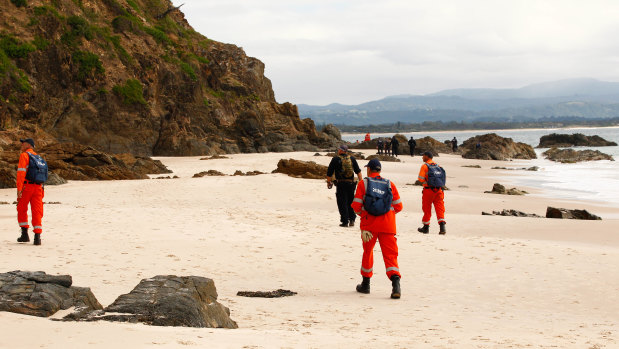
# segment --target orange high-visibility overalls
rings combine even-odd
[[[386,270],[387,277],[389,278],[393,275],[397,275],[401,277],[397,260],[398,254],[395,214],[401,211],[403,207],[399,194],[395,185],[391,181],[391,186],[393,198],[392,203],[391,210],[385,214],[380,216],[374,216],[368,213],[363,207],[363,200],[366,190],[364,181],[360,181],[356,190],[355,197],[351,206],[355,212],[361,217],[360,229],[372,232],[372,239],[367,242],[363,242],[363,251],[361,273],[362,277],[372,277],[373,273],[373,249],[378,239],[380,245]],[[378,173],[371,173],[369,177],[380,177]]]
[[[21,198],[18,199],[17,210],[18,214],[17,216],[19,227],[29,228],[28,217],[28,204],[30,204],[32,215],[32,221],[33,229],[35,234],[41,234],[42,232],[43,203],[44,191],[43,184],[38,184],[32,183],[26,180],[26,175],[30,159],[27,153],[36,154],[32,149],[27,149],[26,151],[21,153],[18,165],[16,187],[17,185],[17,190],[22,192]]]
[[[417,179],[423,184],[422,205],[423,214],[422,223],[425,225],[429,225],[432,214],[431,210],[433,204],[435,209],[437,217],[439,223],[445,222],[445,216],[444,193],[442,188],[431,188],[427,185],[428,167],[426,164],[435,164],[434,160],[430,159],[422,165]]]

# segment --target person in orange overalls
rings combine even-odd
[[[430,221],[432,214],[431,210],[433,204],[435,209],[438,221],[440,227],[439,234],[442,235],[446,234],[446,229],[444,197],[443,188],[435,188],[429,187],[427,183],[428,177],[428,164],[436,164],[433,160],[433,154],[428,151],[423,153],[422,160],[423,158],[424,163],[421,167],[417,180],[423,184],[422,197],[422,209],[424,214],[422,220],[423,226],[417,230],[424,234],[429,234],[429,229]]]
[[[366,133],[364,140],[365,141],[371,141],[370,133]]]
[[[22,152],[19,159],[16,184],[17,188],[17,213],[18,223],[21,228],[21,236],[16,240],[19,242],[30,242],[28,231],[29,227],[28,220],[28,204],[30,204],[32,215],[32,221],[34,233],[34,245],[41,245],[41,241],[40,236],[42,232],[43,203],[44,191],[43,185],[30,182],[26,180],[26,175],[30,160],[28,153],[36,155],[32,148],[34,148],[35,144],[33,139],[20,139]]]
[[[360,215],[361,219],[360,227],[363,244],[363,251],[361,273],[363,280],[356,288],[357,292],[368,294],[370,293],[370,279],[373,274],[373,250],[377,240],[381,248],[387,276],[392,282],[392,289],[391,298],[397,299],[401,296],[400,281],[401,276],[397,260],[398,254],[398,250],[396,234],[396,224],[395,215],[402,210],[403,206],[396,186],[390,181],[390,185],[393,197],[390,210],[385,214],[378,216],[371,215],[364,209],[364,202],[366,191],[366,179],[359,182],[352,205],[351,205],[356,214]],[[373,159],[365,166],[367,169],[367,177],[379,180],[386,180],[380,176],[381,168],[381,162],[377,159]]]

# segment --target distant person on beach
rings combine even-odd
[[[381,155],[383,154],[384,144],[384,143],[382,139],[383,138],[379,138],[377,142],[377,144],[378,154]]]
[[[384,145],[385,155],[390,155],[391,147],[391,140],[388,138],[387,138]]]
[[[419,182],[423,183],[422,198],[422,204],[423,216],[422,220],[423,226],[417,230],[424,234],[428,234],[433,204],[436,213],[438,222],[440,227],[439,234],[442,235],[446,234],[446,229],[444,197],[445,174],[444,170],[433,161],[433,154],[428,151],[423,153],[422,159],[424,163],[421,167],[418,177]]]
[[[456,137],[454,137],[451,142],[452,146],[452,150],[453,152],[457,151],[458,145],[458,143]]]
[[[336,199],[340,216],[341,227],[354,226],[356,216],[354,211],[351,207],[356,186],[354,179],[356,173],[360,182],[362,179],[361,171],[355,158],[348,154],[348,147],[345,145],[340,145],[337,151],[339,153],[332,158],[327,170],[327,186],[330,190],[335,183],[336,189]],[[335,181],[332,179],[335,174]]]
[[[392,154],[396,157],[398,156],[399,152],[399,142],[396,137],[395,134],[391,139]]]
[[[476,149],[480,149],[481,147],[481,142],[477,142],[476,145]]]
[[[370,133],[366,133],[364,141],[371,141]]]
[[[41,240],[42,226],[44,189],[43,184],[47,178],[47,165],[43,159],[33,150],[35,143],[33,139],[30,138],[26,139],[20,139],[21,145],[21,153],[19,159],[16,178],[17,196],[17,217],[18,223],[21,229],[21,236],[16,240],[19,242],[30,242],[28,231],[29,227],[28,210],[28,204],[31,208],[33,229],[34,233],[34,245],[41,245]]]
[[[382,164],[376,158],[369,161],[367,165],[367,177],[358,183],[352,207],[361,218],[360,228],[363,245],[363,252],[361,269],[362,281],[356,288],[357,292],[370,294],[370,279],[373,275],[373,249],[378,239],[381,248],[387,276],[392,281],[392,289],[391,298],[399,299],[401,295],[400,284],[401,276],[397,260],[398,250],[396,235],[396,224],[395,215],[402,210],[403,206],[397,189],[393,182],[380,176]]]
[[[408,141],[410,152],[410,156],[414,156],[414,151],[416,146],[416,142],[413,137],[412,135]]]

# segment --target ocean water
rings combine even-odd
[[[589,149],[597,150],[610,155],[617,161],[594,161],[571,164],[562,164],[547,160],[541,155],[547,148],[535,149],[538,159],[530,160],[513,160],[513,167],[525,167],[538,166],[540,171],[516,171],[512,174],[506,171],[501,172],[496,178],[503,184],[514,186],[526,186],[541,189],[541,196],[552,197],[580,201],[586,201],[618,208],[617,213],[612,218],[619,219],[619,146],[611,147],[575,147],[576,150]],[[576,128],[542,129],[496,130],[420,132],[404,133],[406,137],[420,138],[430,136],[440,141],[449,140],[456,136],[460,144],[467,139],[474,136],[489,133],[495,133],[500,136],[512,138],[514,141],[526,143],[534,147],[538,145],[541,136],[553,133],[568,134],[581,133],[587,135],[597,135],[607,140],[619,143],[619,127],[606,127],[602,128]],[[352,142],[363,139],[365,134],[343,134],[341,139]],[[371,134],[372,138],[379,137],[391,137],[393,133],[388,134]]]

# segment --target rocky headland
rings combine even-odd
[[[168,0],[122,0],[84,1],[60,0],[50,1],[30,0],[26,1],[4,1],[0,11],[0,130],[18,131],[37,140],[45,139],[49,143],[71,143],[83,145],[107,153],[129,153],[141,156],[170,156],[211,155],[224,153],[314,150],[334,146],[338,140],[339,131],[332,126],[318,133],[311,119],[301,120],[296,105],[276,102],[269,78],[264,77],[264,64],[256,58],[248,57],[241,47],[214,41],[198,33],[189,25],[180,9],[172,10],[172,2]]]

